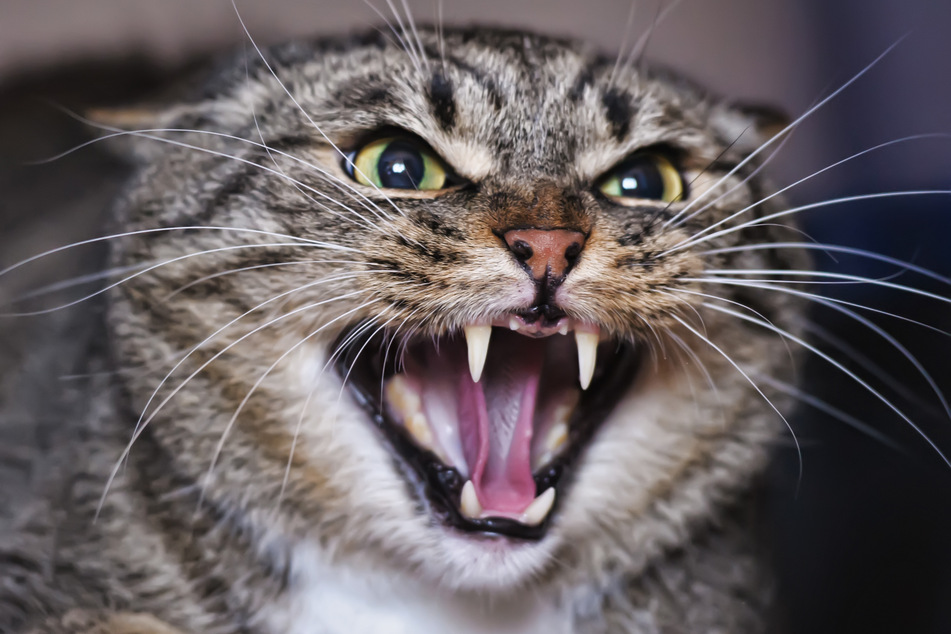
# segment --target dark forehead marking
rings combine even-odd
[[[456,111],[456,106],[453,94],[453,87],[451,81],[440,71],[436,71],[431,78],[428,93],[434,117],[441,127],[448,132],[455,125]]]
[[[612,88],[606,91],[602,96],[602,103],[605,109],[607,119],[611,127],[612,133],[618,141],[623,141],[629,132],[634,112],[633,100],[629,94]]]
[[[445,60],[445,66],[454,66],[459,70],[471,76],[476,83],[481,85],[485,89],[489,96],[493,106],[497,110],[501,110],[503,103],[502,95],[495,80],[490,76],[482,71],[456,56],[447,54],[444,55],[434,48],[428,46],[423,48],[426,56],[433,60],[439,60],[440,64]]]
[[[576,77],[569,92],[569,98],[576,102],[583,97],[585,89],[594,83],[597,70],[607,63],[607,58],[599,55],[591,59],[581,68]]]

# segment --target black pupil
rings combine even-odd
[[[649,199],[663,200],[665,193],[665,183],[659,168],[650,160],[642,159],[622,167],[618,170],[617,174],[619,181],[621,196]]]
[[[381,153],[378,163],[378,172],[382,187],[404,189],[418,189],[418,185],[422,182],[425,170],[424,160],[419,150],[410,142],[397,140],[390,143]]]

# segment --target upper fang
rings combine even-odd
[[[473,381],[477,383],[481,377],[488,351],[492,328],[490,325],[471,325],[464,328],[464,332],[468,348],[468,358],[470,373]]]
[[[586,332],[575,329],[575,335],[579,365],[579,381],[582,389],[587,389],[591,382],[593,377],[596,364],[597,354],[597,348],[599,340],[599,333],[595,332]]]

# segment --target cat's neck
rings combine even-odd
[[[502,634],[556,634],[571,632],[571,621],[567,607],[557,605],[555,599],[526,593],[514,598],[481,598],[438,591],[424,584],[390,578],[379,572],[358,571],[329,563],[312,544],[303,543],[294,547],[291,585],[283,600],[271,606],[268,618],[270,631],[291,634],[310,634],[317,632],[329,634],[400,633],[427,634],[431,633],[480,634],[487,632]]]

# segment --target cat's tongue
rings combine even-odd
[[[457,465],[464,460],[466,466],[459,470],[470,479],[482,510],[481,517],[497,516],[518,518],[535,497],[536,488],[531,471],[531,451],[533,427],[546,346],[542,341],[516,335],[499,335],[500,342],[490,350],[480,383],[472,382],[464,341],[454,340],[444,341],[407,363],[407,373],[422,399],[422,406],[439,445],[445,450],[449,462]]]
[[[458,376],[458,425],[464,455],[470,470],[470,478],[485,516],[519,516],[535,498],[536,487],[531,470],[531,446],[534,417],[545,350],[527,339],[524,345],[513,345],[503,359],[493,359],[479,383],[473,382],[466,364]]]

